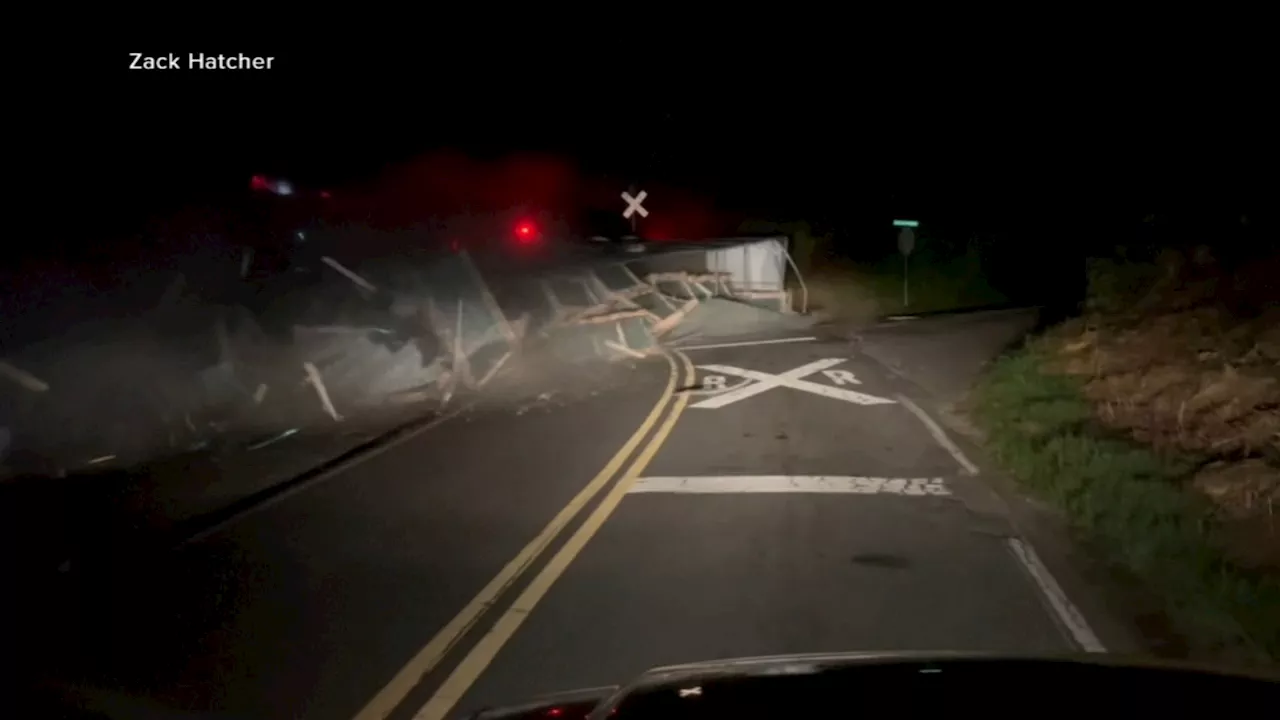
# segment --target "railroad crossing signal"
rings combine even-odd
[[[627,192],[621,192],[621,198],[629,204],[623,213],[624,219],[631,219],[633,214],[637,214],[641,217],[648,217],[648,211],[642,205],[643,201],[647,198],[647,192],[641,190],[637,196],[633,197]]]

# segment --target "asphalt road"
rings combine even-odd
[[[241,717],[430,717],[559,690],[614,683],[654,665],[746,655],[855,650],[1071,651],[1078,643],[1009,541],[1014,534],[963,448],[946,447],[911,406],[912,388],[845,341],[814,341],[691,350],[638,364],[621,386],[517,413],[505,406],[478,410],[424,432],[186,547],[94,598],[79,623],[79,650],[67,654],[86,681],[166,708]]]

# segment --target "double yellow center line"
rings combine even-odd
[[[437,689],[433,697],[415,714],[415,720],[434,720],[446,716],[514,634],[530,612],[609,517],[667,439],[688,401],[688,395],[675,393],[682,366],[689,386],[694,381],[694,368],[686,356],[665,354],[671,373],[662,395],[640,426],[603,469],[452,619],[432,638],[356,716],[355,720],[384,720],[460,641],[504,592],[510,589],[583,509],[605,488],[666,412],[664,420],[628,468],[593,511]]]

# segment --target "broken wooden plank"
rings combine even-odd
[[[336,410],[331,400],[319,371],[313,363],[304,361],[303,366],[308,379],[316,391],[324,408],[334,421],[342,421],[342,417]]]
[[[470,369],[469,354],[465,351],[463,326],[464,310],[464,300],[460,297],[457,302],[456,329],[453,335],[453,368],[458,374],[463,383],[468,387],[475,387],[475,380]]]
[[[682,282],[688,278],[689,272],[679,272],[650,273],[646,276],[646,280],[650,285],[662,282]]]
[[[495,377],[512,355],[512,351],[508,350],[499,359],[486,373],[480,380],[478,385],[482,387],[488,383],[494,377]]]
[[[514,331],[475,263],[467,252],[463,251],[461,255],[471,274],[480,294],[481,301],[486,308],[495,318],[501,332],[510,344],[515,344],[518,340]]]
[[[48,384],[30,373],[4,361],[0,361],[0,374],[8,378],[29,391],[36,392],[46,392],[51,388]]]
[[[671,315],[655,324],[651,329],[651,334],[656,338],[668,332],[678,325],[691,310],[698,305],[698,301],[694,298],[683,305],[683,306]]]
[[[642,317],[647,317],[651,314],[642,310],[626,310],[600,315],[577,319],[570,323],[576,325],[609,323],[631,318]]]
[[[322,256],[321,261],[342,275],[362,289],[372,292],[376,292],[377,288],[367,280],[329,256]]]
[[[568,312],[565,316],[562,321],[567,324],[573,324],[587,317],[604,313],[615,310],[614,304],[607,302],[594,305],[590,307],[574,309]]]

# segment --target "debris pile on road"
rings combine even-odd
[[[556,357],[569,362],[595,357],[613,359],[645,357],[656,350],[655,328],[662,318],[647,308],[648,298],[658,294],[656,289],[640,280],[623,263],[611,263],[598,268],[583,268],[566,274],[553,276],[541,281],[541,288],[551,310],[550,320],[540,333]]]
[[[457,413],[461,422],[489,410],[542,414],[635,381],[638,360],[657,354],[699,310],[717,302],[763,314],[729,299],[738,288],[731,274],[699,272],[696,248],[668,262],[694,272],[638,266],[604,254],[527,272],[491,267],[464,251],[364,259],[338,253],[270,259],[247,252],[220,266],[213,263],[162,279],[158,300],[143,298],[149,309],[129,319],[86,323],[44,343],[7,351],[0,359],[0,492],[9,536],[40,549],[22,553],[34,576],[56,584],[74,570],[107,564],[98,554],[166,546],[214,527],[227,517],[398,434]],[[652,272],[675,272],[674,281],[645,278]]]
[[[725,338],[754,336],[803,331],[813,327],[813,318],[809,316],[779,313],[729,299],[717,297],[703,301],[690,310],[679,326],[668,338],[672,343],[709,342]]]
[[[247,250],[226,263],[203,262],[167,278],[151,310],[131,320],[97,323],[40,346],[12,352],[0,362],[0,427],[4,427],[4,474],[60,475],[86,469],[140,467],[158,458],[205,453],[254,453],[315,429],[380,423],[362,419],[380,414],[439,413],[482,391],[501,375],[517,370],[524,389],[590,361],[632,361],[649,357],[696,317],[704,330],[721,322],[730,333],[744,329],[731,320],[732,309],[778,317],[737,302],[761,283],[744,281],[743,272],[708,268],[737,252],[733,243],[686,247],[668,257],[645,255],[643,262],[604,255],[577,255],[537,269],[492,266],[460,249],[378,257],[374,250],[389,238],[364,236],[360,228],[344,227],[311,235],[312,244],[368,250],[364,257],[300,246],[271,257]],[[770,263],[785,255],[781,242],[752,240]]]

